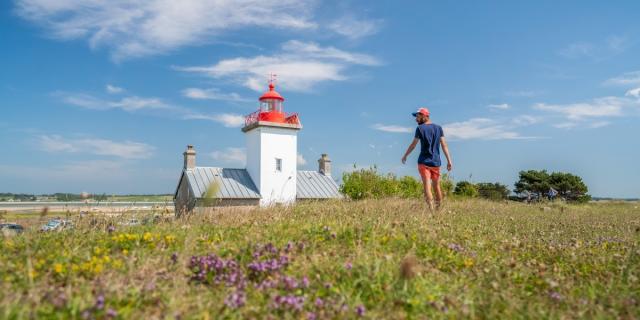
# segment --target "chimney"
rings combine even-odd
[[[187,150],[183,153],[184,159],[184,169],[191,169],[195,168],[196,164],[196,154],[195,150],[192,145],[187,145]]]
[[[331,161],[328,156],[327,154],[322,154],[321,158],[318,160],[319,166],[319,172],[324,175],[326,176],[330,176],[331,174]]]

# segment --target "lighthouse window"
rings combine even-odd
[[[276,171],[281,172],[282,170],[282,159],[278,158],[274,159],[276,160]]]

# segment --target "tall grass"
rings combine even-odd
[[[207,214],[185,216],[179,219],[162,219],[155,224],[125,227],[106,215],[77,220],[75,230],[41,234],[32,229],[21,236],[0,239],[0,318],[286,318],[478,318],[485,319],[508,318],[640,318],[640,211],[637,204],[592,204],[579,206],[555,205],[545,209],[516,203],[463,200],[448,202],[442,213],[430,214],[420,200],[383,199],[356,201],[331,201],[265,209],[226,208]],[[280,262],[263,270],[273,258]]]

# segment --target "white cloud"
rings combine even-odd
[[[213,114],[209,114],[198,112],[179,106],[169,104],[158,98],[148,98],[133,96],[125,97],[117,101],[103,100],[87,94],[75,94],[57,93],[63,96],[63,101],[69,104],[93,110],[100,110],[121,109],[127,112],[138,112],[144,110],[151,111],[155,111],[154,115],[162,117],[175,117],[186,120],[206,120],[220,123],[226,127],[239,127],[244,125],[245,118],[241,115],[229,113]]]
[[[541,92],[529,90],[519,90],[517,91],[509,91],[505,92],[505,95],[513,97],[520,97],[529,98],[537,96],[541,94]]]
[[[352,39],[356,39],[372,35],[378,32],[383,21],[377,20],[369,20],[359,19],[353,16],[347,15],[335,21],[329,25],[329,29],[337,33]]]
[[[611,122],[607,121],[596,121],[598,122],[593,122],[589,124],[588,125],[589,128],[599,128],[607,126],[611,124]]]
[[[633,97],[640,98],[640,87],[638,88],[632,89],[626,92],[625,96],[629,96]]]
[[[557,53],[563,57],[570,58],[577,58],[585,56],[588,57],[594,57],[595,46],[593,44],[586,42],[576,42],[578,43],[573,43],[562,49]]]
[[[215,160],[221,161],[225,163],[235,164],[239,167],[244,167],[246,163],[246,150],[243,148],[230,147],[220,151],[214,151],[209,154]]]
[[[305,158],[304,158],[302,154],[298,153],[297,156],[297,165],[299,166],[303,166],[307,164],[307,162]]]
[[[610,97],[598,98],[590,102],[569,104],[551,104],[539,103],[534,105],[534,109],[556,113],[563,115],[569,120],[574,121],[580,121],[588,118],[601,117],[613,117],[622,115],[624,107],[634,103],[629,99],[611,96]]]
[[[182,91],[183,96],[193,99],[202,100],[219,100],[228,101],[243,102],[254,101],[251,99],[243,98],[238,94],[234,92],[228,93],[224,93],[220,92],[217,88],[204,89],[196,88],[187,88]]]
[[[317,2],[312,0],[194,0],[172,1],[161,0],[125,1],[65,0],[61,1],[43,0],[16,0],[16,12],[23,18],[41,26],[54,38],[65,40],[76,39],[86,39],[91,48],[107,47],[115,60],[163,53],[185,46],[209,43],[235,30],[246,28],[252,28],[292,30],[305,30],[317,28],[316,22],[311,21],[311,11]]]
[[[100,110],[117,109],[121,109],[125,111],[131,112],[143,109],[171,109],[172,107],[157,98],[144,98],[133,96],[125,97],[117,101],[111,101],[105,100],[86,94],[70,94],[62,93],[65,102],[73,105],[89,109]]]
[[[626,37],[613,35],[609,37],[603,42],[599,42],[596,44],[589,42],[579,42],[573,43],[558,51],[558,54],[566,58],[580,58],[584,57],[599,61],[608,59],[626,51],[630,44],[629,39]]]
[[[474,118],[466,121],[450,123],[443,126],[444,133],[446,138],[454,140],[469,140],[473,139],[486,140],[523,139],[529,139],[532,137],[523,137],[518,133],[511,130],[508,126],[501,124],[495,120],[484,118]]]
[[[615,36],[615,35],[607,38],[606,45],[609,50],[613,53],[621,53],[625,51],[630,46],[630,42],[628,38],[623,36]]]
[[[311,42],[302,42],[293,40],[282,44],[282,52],[269,56],[261,55],[249,58],[242,57],[222,60],[214,65],[208,66],[174,67],[179,71],[200,73],[213,78],[228,78],[235,82],[257,91],[265,91],[267,75],[271,73],[277,74],[279,84],[291,91],[307,91],[313,88],[317,83],[329,81],[343,81],[350,78],[344,73],[348,66],[355,65],[375,66],[379,64],[378,60],[366,54],[353,53],[337,49],[333,47],[321,47]]]
[[[115,86],[110,84],[107,84],[105,88],[108,93],[112,94],[116,94],[124,92],[124,89],[120,87]]]
[[[621,75],[617,77],[611,78],[605,81],[604,84],[606,85],[629,86],[633,86],[640,85],[640,71],[635,71],[631,72],[628,72]]]
[[[235,114],[227,114],[229,113],[221,114],[215,114],[211,115],[196,113],[191,113],[184,115],[183,119],[196,120],[207,120],[217,122],[222,124],[226,127],[240,127],[244,125],[245,121],[245,117],[241,115]]]
[[[541,118],[539,117],[528,115],[521,115],[514,118],[513,117],[512,123],[517,126],[525,126],[537,123],[541,121]]]
[[[42,135],[37,138],[42,150],[50,152],[85,153],[90,154],[108,156],[112,156],[125,159],[146,159],[151,157],[155,149],[153,146],[143,143],[129,141],[117,142],[111,140],[94,138],[66,139],[58,135]]]
[[[512,130],[513,124],[509,125],[501,123],[496,120],[484,118],[474,118],[466,121],[450,123],[442,126],[446,137],[453,140],[470,140],[472,139],[487,140],[520,139],[530,139],[533,137],[524,137]],[[416,128],[391,125],[376,124],[371,128],[381,131],[395,133],[413,133]],[[523,120],[520,122],[533,121],[532,119]]]
[[[409,127],[400,126],[394,125],[390,125],[376,124],[372,126],[373,129],[385,132],[396,133],[410,133],[415,131],[415,128]]]
[[[498,110],[506,110],[510,108],[510,105],[506,103],[502,103],[504,104],[491,104],[487,106],[491,109]]]
[[[555,127],[561,129],[587,128],[590,129],[599,128],[607,126],[611,124],[609,121],[588,121],[584,122],[564,122],[552,125]]]

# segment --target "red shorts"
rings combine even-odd
[[[418,164],[418,170],[423,180],[439,180],[440,176],[440,167],[429,167],[423,164]]]

